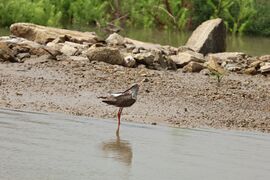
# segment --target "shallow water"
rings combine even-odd
[[[227,46],[227,50],[225,51],[240,52],[244,52],[250,55],[255,56],[270,54],[270,37],[250,36],[232,36],[228,35],[226,41]],[[132,29],[123,33],[125,36],[133,38],[138,40],[150,42],[157,43],[164,45],[171,45],[177,47],[185,44],[190,36],[192,34],[190,33],[182,32],[170,31],[166,31],[144,30]]]
[[[56,114],[35,113],[6,110],[1,109],[0,114],[0,179],[24,180],[33,179],[93,179],[115,179],[122,180],[153,179],[157,180],[172,179],[203,179],[207,180],[226,179],[268,179],[270,175],[270,134],[201,129],[186,129],[152,126],[123,122],[120,137],[115,137],[116,122],[109,120],[98,120],[85,117],[79,117]]]

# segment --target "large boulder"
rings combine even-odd
[[[86,55],[90,61],[102,61],[111,64],[124,65],[125,63],[124,59],[121,55],[119,50],[115,48],[107,47],[90,47],[86,53]]]
[[[16,23],[11,25],[10,30],[12,34],[16,36],[25,38],[29,40],[37,42],[43,44],[53,41],[54,39],[66,37],[64,38],[72,42],[81,43],[85,42],[90,43],[95,43],[99,41],[99,40],[98,36],[94,33],[90,32],[84,32],[74,31],[63,29],[48,27],[33,24],[29,23]]]
[[[188,40],[186,44],[186,46],[190,47],[192,49],[197,52],[204,54],[204,55],[209,53],[224,52],[226,49],[226,28],[222,19],[218,18],[214,19],[203,22],[192,34],[190,38]]]

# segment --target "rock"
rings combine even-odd
[[[150,52],[138,53],[140,54],[135,54],[134,58],[136,59],[137,63],[141,64],[145,64],[148,68],[153,69],[161,70],[162,69],[176,69],[176,65],[175,64],[171,59],[167,59],[166,57],[162,56],[161,52],[159,51],[148,51]]]
[[[67,44],[64,44],[62,48],[60,50],[62,53],[68,56],[70,56],[75,55],[78,50],[76,50],[78,49],[74,47]]]
[[[179,52],[179,48],[174,47],[170,46],[163,46],[162,53],[166,55],[166,56],[175,55]]]
[[[50,56],[48,55],[41,55],[43,56],[35,57],[28,58],[23,62],[26,64],[32,64],[32,65],[41,63],[45,63],[49,61],[50,60]]]
[[[31,55],[35,55],[39,56],[46,55],[51,54],[49,55],[55,54],[53,53],[59,54],[59,51],[58,53],[53,49],[49,47],[42,45],[39,44],[35,42],[27,40],[27,39],[16,37],[10,37],[0,40],[1,42],[6,44],[9,48],[10,46],[13,53],[15,56],[20,53],[30,53]]]
[[[29,23],[16,23],[11,25],[10,30],[13,35],[20,37],[22,37],[29,40],[34,41],[38,43],[45,44],[54,40],[61,37],[65,37],[67,39],[72,42],[81,43],[86,42],[91,43],[95,43],[99,41],[99,40],[98,36],[94,33],[88,32],[82,32],[55,28],[42,26]]]
[[[270,63],[266,63],[260,67],[259,71],[262,73],[270,73]]]
[[[223,67],[227,70],[233,72],[241,71],[242,67],[238,65],[231,63],[233,64],[227,63],[229,64],[225,64]]]
[[[154,61],[158,61],[159,57],[160,59],[160,54],[158,52],[154,51],[150,51],[150,52],[141,53],[135,54],[134,58],[136,59],[139,64],[153,65]]]
[[[210,58],[205,64],[205,66],[211,71],[209,72],[221,74],[222,75],[226,73],[226,71],[219,65],[217,61],[214,57],[210,57]]]
[[[242,52],[224,52],[222,53],[211,53],[207,55],[207,58],[211,57],[215,57],[213,58],[220,60],[219,62],[222,62],[227,60],[231,60],[236,61],[244,59],[248,57],[249,56]]]
[[[80,51],[82,51],[88,49],[90,46],[87,44],[81,44],[68,41],[66,41],[65,40],[64,45],[68,45],[77,49]]]
[[[120,51],[118,49],[109,47],[98,47],[92,48],[93,47],[89,48],[87,52],[86,53],[87,56],[90,61],[102,61],[111,64],[123,65],[124,64],[124,60],[120,53]]]
[[[212,53],[207,55],[206,59],[212,58],[216,59],[218,63],[220,63],[222,67],[223,67],[229,71],[236,72],[238,72],[245,69],[248,65],[248,58],[249,56],[244,53],[240,52],[224,52],[222,53],[216,53],[212,54]]]
[[[31,54],[30,56],[30,53],[20,53],[16,55],[17,58],[21,60],[23,60],[25,58],[30,58]]]
[[[125,38],[125,43],[127,44],[131,44],[135,46],[135,48],[141,49],[139,48],[149,51],[160,51],[164,48],[159,44],[156,44],[145,42],[140,41],[131,39],[129,38]]]
[[[185,51],[187,52],[181,52],[176,55],[173,55],[169,57],[173,60],[172,61],[176,64],[176,66],[181,68],[183,67],[192,61],[195,62],[203,63],[205,62],[204,58],[202,54],[190,51]]]
[[[90,60],[86,57],[80,56],[69,56],[69,59],[73,61],[87,62]]]
[[[60,51],[61,51],[61,50],[64,45],[65,44],[61,43],[50,42],[46,44],[46,46],[55,50]]]
[[[257,73],[257,71],[256,67],[250,67],[244,70],[245,75],[246,74],[251,75],[256,75]]]
[[[15,57],[12,51],[5,42],[1,42],[0,40],[0,62],[6,62],[4,61],[11,62],[18,62],[18,61]]]
[[[184,65],[183,72],[199,72],[203,69],[205,68],[202,64],[195,62],[189,62],[185,67]]]
[[[262,55],[264,56],[260,56],[259,59],[262,61],[269,61],[270,63],[270,55]]]
[[[108,38],[105,40],[107,44],[112,45],[124,45],[125,41],[124,37],[123,37],[120,35],[116,33],[112,33],[114,34],[110,34]]]
[[[134,67],[136,64],[136,60],[132,57],[134,56],[129,55],[125,57],[124,58],[124,66],[129,67]]]
[[[207,76],[211,74],[210,70],[208,69],[202,69],[200,72],[200,74],[206,75]]]
[[[260,60],[255,60],[257,61],[253,61],[253,62],[249,64],[249,67],[253,67],[257,69],[258,68],[261,66],[259,65],[263,62]]]
[[[188,40],[186,44],[186,46],[190,47],[192,49],[197,52],[204,54],[204,55],[209,53],[224,52],[226,49],[226,28],[222,19],[218,18],[219,19],[214,19],[203,22],[192,34],[190,38]]]
[[[178,52],[184,52],[189,51],[193,51],[190,47],[186,46],[182,46],[178,47]]]

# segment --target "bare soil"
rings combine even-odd
[[[100,62],[83,62],[46,60],[37,62],[33,61],[27,61],[24,63],[0,63],[0,108],[8,108],[33,111],[62,112],[70,114],[81,115],[98,118],[109,118],[116,121],[117,108],[104,104],[96,97],[112,92],[118,92],[124,90],[129,87],[132,83],[140,81],[145,78],[143,85],[140,90],[137,102],[132,107],[123,109],[122,120],[144,123],[155,124],[160,124],[179,127],[205,127],[229,129],[235,129],[270,132],[270,77],[259,75],[254,76],[235,74],[231,73],[223,78],[219,87],[215,78],[201,73],[184,73],[180,70],[176,71],[164,71],[150,70],[143,67],[135,68],[128,68],[116,65],[112,65]]]

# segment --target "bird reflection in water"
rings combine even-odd
[[[103,142],[102,147],[103,152],[105,153],[107,157],[111,157],[119,161],[124,163],[129,166],[131,165],[132,161],[132,157],[133,155],[131,146],[129,142],[125,140],[121,140],[119,134],[117,134],[115,139],[105,142]]]

